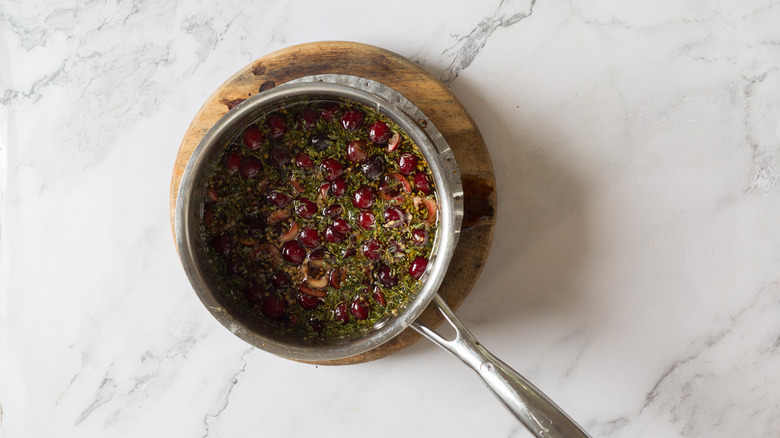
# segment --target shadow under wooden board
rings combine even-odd
[[[193,119],[180,146],[175,162],[170,190],[170,218],[173,227],[177,194],[182,174],[193,151],[212,125],[233,107],[250,96],[297,78],[318,74],[338,74],[358,76],[374,80],[395,89],[416,105],[441,132],[453,151],[461,173],[464,191],[464,218],[461,236],[446,275],[438,292],[453,309],[457,308],[471,291],[487,258],[494,231],[496,198],[494,173],[487,149],[476,125],[458,100],[443,83],[409,60],[395,53],[373,46],[352,42],[329,41],[308,43],[282,49],[262,57],[243,68],[221,85],[208,99]],[[340,360],[312,362],[323,365],[340,365],[360,363],[382,358],[409,346],[422,337],[409,327],[390,341],[366,353]],[[419,318],[430,327],[438,327],[443,321],[443,316],[430,306]]]

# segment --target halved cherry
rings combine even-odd
[[[364,118],[364,116],[362,112],[358,110],[348,110],[342,115],[341,120],[341,124],[343,128],[349,131],[355,131],[360,128]]]
[[[367,157],[367,154],[365,150],[366,146],[366,142],[363,140],[354,140],[348,144],[347,149],[347,157],[352,161],[356,163],[361,163],[365,161]]]
[[[364,320],[368,318],[370,310],[370,304],[363,296],[359,296],[352,301],[351,306],[351,312],[354,317],[358,320]]]
[[[333,158],[329,158],[322,161],[321,167],[325,180],[331,182],[338,178],[343,172],[343,167],[340,162]]]
[[[351,227],[349,225],[346,220],[340,217],[338,217],[333,220],[333,228],[337,231],[343,234],[347,234],[351,231]]]
[[[255,176],[261,172],[263,167],[261,161],[257,158],[253,156],[249,156],[242,159],[238,170],[241,177],[245,179],[249,179]]]
[[[295,163],[297,167],[304,169],[310,168],[314,166],[314,162],[308,154],[303,151],[296,156]]]
[[[316,308],[322,303],[322,299],[301,292],[296,297],[299,305],[304,309],[311,310]]]
[[[331,194],[336,197],[341,197],[346,193],[348,185],[346,181],[342,175],[332,181],[331,186]]]
[[[366,209],[370,208],[373,204],[374,200],[374,192],[370,187],[366,186],[362,186],[355,191],[352,199],[354,206],[361,209]]]
[[[298,204],[295,209],[296,214],[305,219],[311,219],[317,211],[317,205],[313,202],[307,198],[303,197],[299,199]]]
[[[282,257],[287,263],[298,266],[303,262],[306,257],[306,252],[299,242],[293,240],[285,242],[282,247],[281,252]]]
[[[361,246],[361,250],[364,256],[368,259],[374,261],[378,261],[380,257],[381,244],[377,241],[373,239],[370,239]]]
[[[387,143],[387,148],[388,152],[392,152],[396,150],[400,145],[401,141],[401,137],[399,133],[397,132],[393,132]]]
[[[251,283],[244,292],[244,295],[247,300],[252,303],[260,303],[263,299],[266,293],[265,288],[262,287],[262,285],[255,283]]]
[[[340,302],[334,310],[334,321],[343,324],[348,323],[350,318],[348,309],[345,302]]]
[[[432,193],[432,191],[428,177],[422,172],[417,172],[419,173],[414,174],[413,178],[415,189],[423,193],[424,194],[428,195]]]
[[[266,122],[269,128],[269,133],[270,137],[274,138],[278,138],[284,135],[287,131],[286,120],[281,114],[275,114],[268,118]]]
[[[374,227],[375,221],[375,217],[373,213],[369,211],[361,211],[358,216],[358,222],[362,228],[368,230]]]
[[[320,116],[317,112],[310,108],[306,108],[298,114],[298,118],[299,124],[302,128],[307,130],[313,128]]]
[[[418,162],[417,157],[410,153],[405,153],[400,156],[398,163],[398,167],[401,173],[408,175],[412,173],[416,168]]]
[[[315,229],[311,228],[304,228],[300,233],[300,240],[303,245],[310,248],[315,248],[321,246],[321,240],[319,232]]]
[[[417,256],[413,261],[410,266],[408,270],[409,273],[413,278],[418,279],[422,276],[426,269],[428,263],[428,259],[421,256]]]
[[[266,196],[269,202],[278,207],[282,207],[288,205],[291,200],[291,196],[275,191],[273,191]]]
[[[378,144],[382,144],[388,141],[392,133],[386,123],[379,121],[372,124],[369,128],[368,135],[371,142]]]

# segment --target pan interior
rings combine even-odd
[[[459,191],[454,197],[448,173],[444,171],[440,154],[429,135],[404,112],[380,97],[352,87],[328,83],[316,82],[283,85],[244,101],[219,120],[203,139],[194,152],[183,175],[176,210],[177,243],[185,270],[198,296],[211,313],[231,331],[251,344],[275,354],[292,359],[313,361],[338,359],[362,353],[388,341],[409,325],[426,307],[442,280],[451,257],[458,231],[453,206],[460,196]],[[249,310],[245,304],[232,297],[216,280],[215,267],[209,257],[199,227],[203,220],[203,205],[206,198],[206,181],[215,163],[220,157],[223,149],[235,136],[260,117],[288,105],[314,100],[324,100],[348,103],[357,102],[387,117],[399,125],[413,140],[428,163],[434,180],[439,207],[439,222],[428,267],[421,286],[396,316],[377,321],[370,330],[357,331],[341,338],[306,337],[296,332],[280,333],[272,326]]]

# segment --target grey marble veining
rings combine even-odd
[[[317,434],[348,436],[529,436],[465,368],[432,345],[421,343],[381,361],[346,367],[318,367],[282,360],[250,347],[213,321],[192,292],[178,261],[168,222],[168,191],[175,152],[193,116],[214,89],[245,64],[284,46],[318,40],[353,40],[381,46],[413,59],[449,86],[476,120],[494,161],[499,199],[496,238],[479,282],[458,313],[481,341],[551,396],[596,437],[776,437],[780,428],[780,225],[780,5],[773,0],[664,2],[536,1],[348,3],[223,2],[215,5],[191,1],[29,2],[10,0],[0,3],[0,430],[2,437],[95,436],[303,436]]]

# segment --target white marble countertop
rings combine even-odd
[[[174,157],[186,128],[205,98],[237,69],[274,50],[302,42],[337,39],[365,42],[405,55],[447,83],[475,119],[492,155],[498,186],[498,224],[491,254],[477,285],[458,313],[484,345],[535,383],[596,437],[780,437],[780,21],[780,4],[775,0],[658,2],[549,1],[421,2],[221,2],[83,1],[37,2],[7,0],[0,3],[0,296],[1,435],[8,438],[45,437],[454,436],[529,436],[464,365],[427,341],[378,362],[342,367],[317,367],[284,360],[248,346],[216,322],[196,298],[177,259],[168,219],[168,191]]]

